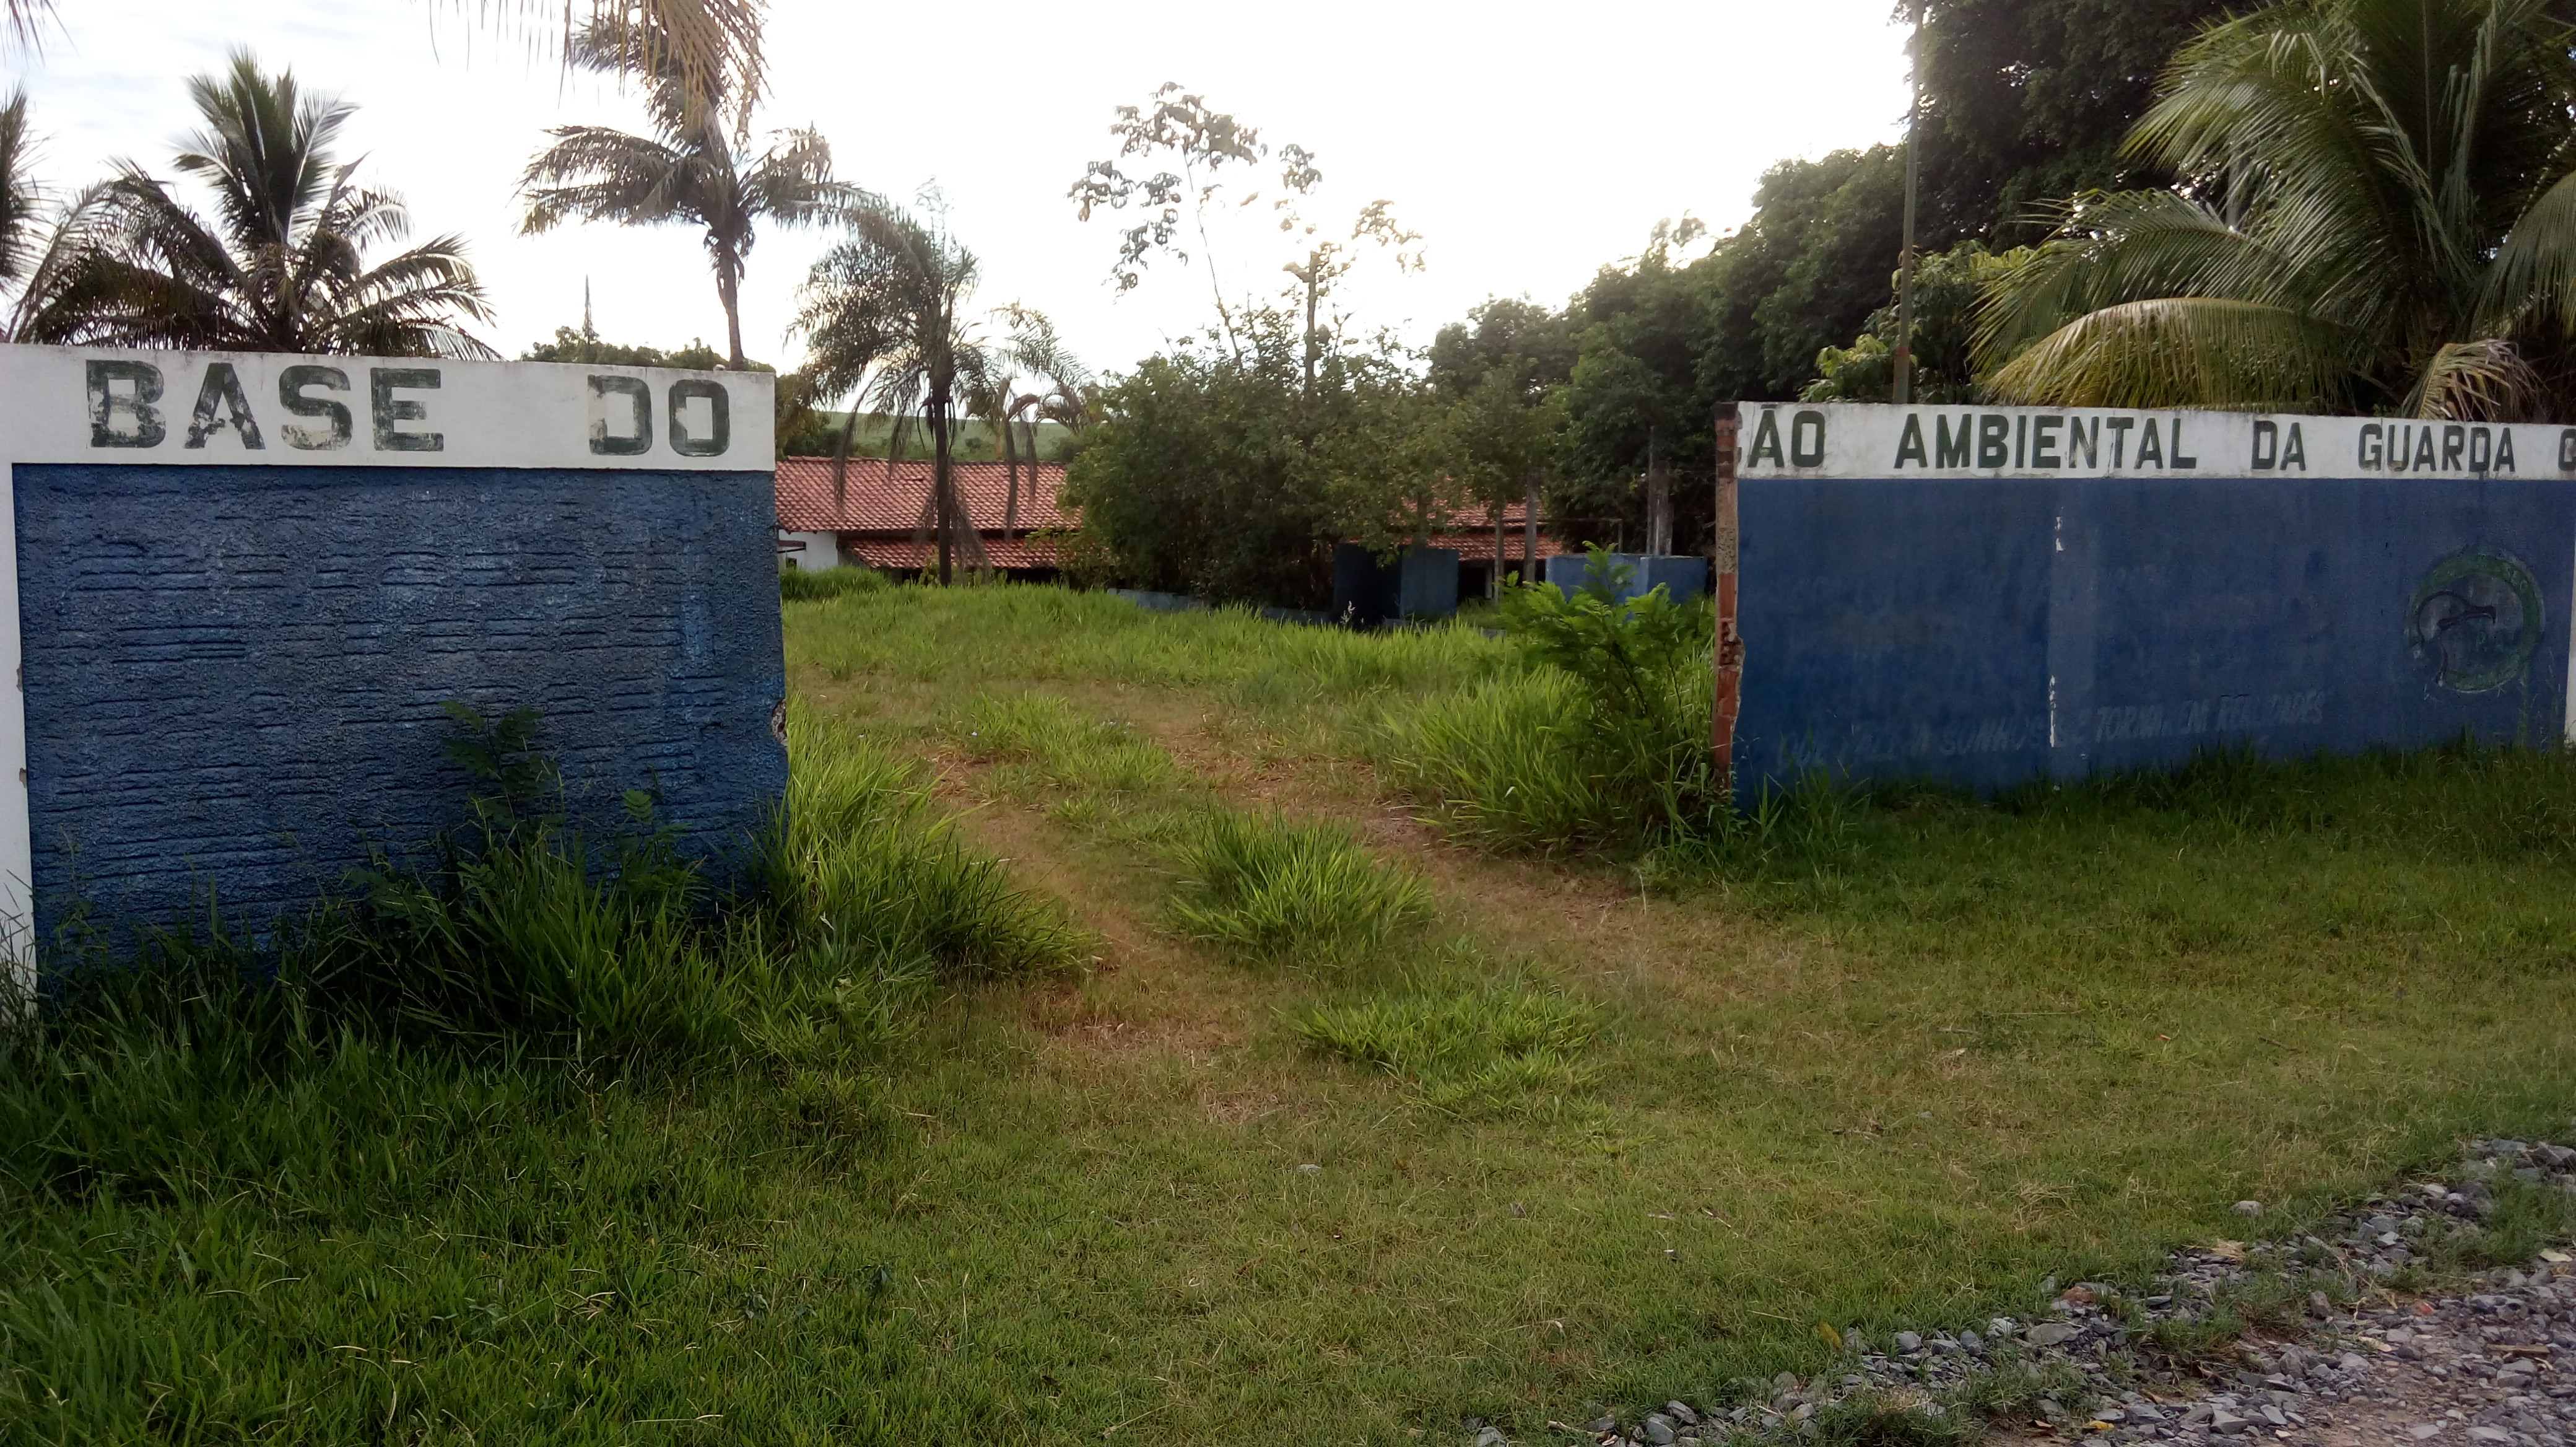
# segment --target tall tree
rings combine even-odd
[[[1279,304],[1237,311],[1237,345],[1183,343],[1143,362],[1098,391],[1098,415],[1068,471],[1067,492],[1082,510],[1084,532],[1099,538],[1134,584],[1212,599],[1319,607],[1331,597],[1331,546],[1351,535],[1353,522],[1403,530],[1404,478],[1380,475],[1394,492],[1363,496],[1361,471],[1411,461],[1393,446],[1405,397],[1418,384],[1383,357],[1334,345],[1322,358],[1314,387],[1305,385],[1301,312]]]
[[[1899,16],[1923,13],[1924,118],[1921,145],[1924,243],[1936,251],[1959,237],[1979,237],[2005,246],[2039,239],[2049,223],[2032,219],[2044,206],[2080,191],[2156,185],[2169,178],[2152,159],[2121,149],[2129,128],[2150,104],[2163,68],[2198,29],[2233,9],[2228,0],[1901,0]]]
[[[747,132],[752,96],[728,94],[729,75],[698,71],[665,41],[649,71],[644,96],[653,134],[641,137],[609,127],[568,125],[548,132],[555,140],[526,166],[520,186],[530,203],[522,234],[542,233],[568,219],[646,226],[684,224],[700,227],[726,320],[730,366],[745,366],[739,303],[740,282],[763,221],[797,226],[829,219],[854,198],[854,190],[832,179],[829,144],[812,128],[774,133],[767,148],[755,154],[735,144]],[[637,68],[635,23],[587,28],[572,42],[572,59],[588,69],[613,73]],[[728,125],[727,107],[739,103],[739,124]]]
[[[1565,450],[1566,392],[1579,351],[1570,318],[1521,299],[1490,299],[1470,311],[1467,321],[1442,327],[1427,351],[1426,380],[1451,409],[1446,435],[1454,440],[1450,460],[1469,496],[1488,504],[1496,531],[1495,591],[1499,592],[1505,553],[1500,512],[1517,500],[1528,504],[1524,555],[1534,564],[1538,502],[1545,487],[1561,468]]]
[[[462,329],[465,320],[489,321],[490,313],[459,236],[445,235],[370,265],[367,246],[406,235],[408,214],[395,194],[355,184],[356,161],[338,162],[332,148],[354,107],[302,92],[291,71],[268,76],[247,52],[235,52],[227,71],[187,82],[204,128],[184,139],[174,166],[213,190],[214,216],[202,217],[132,162],[120,162],[112,179],[63,208],[43,257],[34,258],[15,336],[18,341],[222,349],[489,357],[496,354]]]
[[[1136,208],[1143,220],[1122,232],[1120,254],[1111,271],[1122,292],[1138,286],[1150,258],[1161,253],[1185,264],[1191,260],[1183,225],[1196,235],[1200,258],[1206,264],[1221,337],[1240,356],[1245,345],[1238,313],[1259,305],[1252,298],[1230,303],[1215,260],[1209,217],[1250,208],[1263,194],[1258,185],[1233,201],[1223,201],[1225,168],[1251,174],[1274,158],[1258,131],[1168,82],[1143,106],[1119,106],[1110,132],[1121,143],[1117,157],[1090,162],[1068,193],[1084,222],[1097,212]],[[1324,178],[1313,152],[1290,143],[1278,148],[1266,219],[1296,247],[1280,268],[1294,279],[1305,316],[1304,373],[1311,391],[1315,370],[1340,319],[1319,314],[1324,299],[1357,262],[1359,242],[1370,242],[1389,255],[1401,272],[1422,267],[1421,237],[1397,223],[1390,200],[1376,199],[1357,209],[1347,229],[1315,219],[1307,210]],[[1181,168],[1144,175],[1127,174],[1139,159]]]
[[[986,378],[968,392],[967,413],[986,424],[1006,468],[1007,489],[1002,530],[1007,540],[1019,527],[1021,461],[1028,462],[1030,499],[1035,503],[1039,456],[1037,426],[1041,420],[1059,420],[1069,398],[1078,402],[1087,373],[1062,342],[1049,318],[1034,309],[1015,303],[1000,310],[1010,329],[1010,345],[993,353]]]
[[[794,329],[809,338],[809,358],[803,370],[821,396],[852,394],[853,417],[862,399],[899,420],[919,415],[933,447],[933,491],[940,583],[951,582],[955,548],[972,530],[953,488],[952,451],[960,407],[975,392],[993,390],[994,374],[1009,354],[985,338],[968,306],[980,277],[980,262],[948,230],[935,205],[919,217],[880,199],[869,197],[847,208],[844,237],[813,264]]]
[[[2576,57],[2549,0],[2295,0],[2210,30],[2179,57],[2169,89],[2137,127],[2132,148],[2187,179],[2184,190],[2118,193],[2079,205],[2039,257],[1996,283],[1983,338],[1999,396],[2072,405],[2389,406],[2414,416],[2518,416],[2573,399],[2568,341],[2576,320]]]

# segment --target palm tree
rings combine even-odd
[[[954,496],[951,452],[959,404],[977,394],[995,394],[995,372],[1016,358],[986,341],[965,308],[979,279],[979,261],[946,230],[934,206],[927,222],[872,196],[848,208],[846,236],[817,260],[802,291],[803,305],[792,329],[809,337],[809,358],[804,369],[822,395],[853,393],[853,415],[863,397],[899,420],[920,415],[933,449],[933,502],[941,584],[951,582],[954,549],[972,527]]]
[[[248,52],[236,52],[227,71],[187,82],[205,128],[184,140],[174,166],[213,189],[216,214],[204,218],[132,162],[119,162],[111,179],[62,207],[47,246],[34,257],[14,334],[15,341],[216,349],[490,357],[497,354],[462,330],[462,322],[492,316],[459,237],[447,234],[369,266],[367,248],[407,234],[408,214],[396,194],[354,184],[355,162],[339,163],[331,149],[354,107],[302,92],[290,71],[267,76]]]
[[[99,239],[97,225],[111,192],[108,186],[94,186],[58,202],[32,173],[37,142],[29,129],[27,99],[23,90],[14,90],[0,106],[0,286],[16,293],[4,323],[0,323],[0,341],[22,340],[28,332],[30,319],[42,314],[57,301]]]
[[[812,128],[774,134],[769,148],[755,155],[736,147],[737,132],[747,130],[750,96],[743,96],[736,131],[728,133],[728,77],[696,70],[666,46],[659,59],[640,62],[629,52],[638,29],[631,23],[615,29],[590,26],[573,41],[572,59],[586,68],[613,73],[650,65],[645,99],[654,134],[640,137],[608,127],[568,126],[549,131],[555,142],[528,163],[520,185],[530,202],[522,233],[541,234],[567,218],[635,225],[689,224],[701,227],[726,318],[731,368],[745,367],[739,311],[739,285],[762,220],[801,225],[830,218],[853,197],[851,189],[832,179],[829,144]]]
[[[1011,343],[993,355],[994,366],[985,384],[970,392],[967,412],[985,423],[996,438],[1006,468],[1007,486],[1003,535],[1006,540],[1019,528],[1019,462],[1024,456],[1029,465],[1029,491],[1032,504],[1036,501],[1039,458],[1037,426],[1041,420],[1064,422],[1071,416],[1088,421],[1087,372],[1059,338],[1050,319],[1043,312],[1015,303],[1000,310],[1010,327]],[[1023,371],[1044,391],[1022,392],[1019,385]]]
[[[586,27],[618,33],[624,41],[618,50],[630,73],[645,74],[668,58],[677,58],[698,73],[725,75],[742,94],[756,94],[764,87],[763,0],[590,0]],[[47,30],[58,22],[54,0],[0,0],[0,54],[39,55]],[[572,5],[556,6],[549,0],[505,0],[477,7],[477,19],[506,34],[531,18],[543,22],[560,10],[565,25],[560,37],[567,51],[578,34]],[[525,34],[542,49],[542,27],[528,27]]]
[[[2568,336],[2576,321],[2576,62],[2549,0],[2294,0],[2209,28],[2176,57],[2162,97],[2133,131],[2129,147],[2185,178],[2178,190],[2079,197],[2039,256],[1995,282],[1986,299],[1979,341],[1990,390],[2004,399],[2080,406],[2391,407],[2423,417],[2524,415],[2567,386]]]
[[[996,442],[998,454],[1006,469],[1006,497],[1002,534],[1007,541],[1018,526],[1020,438],[1028,417],[1042,401],[1037,394],[1021,392],[1017,373],[1007,368],[995,368],[979,383],[969,387],[964,397],[963,414],[983,423]]]

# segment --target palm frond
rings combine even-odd
[[[255,350],[490,356],[492,350],[463,332],[459,321],[489,319],[489,306],[456,237],[442,237],[369,271],[363,258],[373,244],[401,239],[409,221],[398,197],[354,183],[354,166],[335,162],[328,146],[350,113],[345,105],[301,94],[290,74],[265,75],[247,54],[236,54],[226,72],[190,83],[204,125],[178,157],[179,168],[204,180],[215,195],[215,219],[200,216],[130,161],[71,202],[58,219],[11,319],[15,340]]]
[[[2125,302],[2179,295],[2219,296],[2286,304],[2295,290],[2296,267],[2269,247],[2232,227],[2209,207],[2169,191],[2100,193],[2077,198],[2066,211],[2057,233],[2026,261],[1997,273],[1978,304],[1974,348],[1984,367],[1999,366],[2031,344],[2084,313]]]
[[[211,187],[228,239],[235,248],[294,245],[295,218],[316,208],[340,172],[330,148],[356,108],[345,101],[303,94],[291,69],[266,76],[248,50],[235,49],[223,74],[193,76],[188,83],[191,99],[206,125],[184,140],[173,165]]]
[[[857,189],[833,179],[830,146],[817,130],[799,129],[781,133],[776,143],[742,171],[742,190],[760,213],[791,225],[829,219],[862,197]]]
[[[765,95],[764,0],[593,0],[579,20],[574,5],[563,6],[562,53],[568,66],[638,79],[649,87],[648,108],[686,127],[721,128],[729,106],[738,132],[747,134],[749,110]],[[518,0],[533,13],[541,0]]]
[[[49,30],[59,23],[54,0],[6,0],[0,6],[0,47],[28,56],[39,54]]]
[[[45,205],[46,194],[32,174],[36,141],[28,126],[28,102],[24,89],[13,89],[0,107],[0,281],[15,281],[24,276],[35,258],[37,217]]]
[[[2351,367],[2345,338],[2333,327],[2295,309],[2247,300],[2183,297],[2129,302],[2092,311],[2042,339],[1987,379],[1987,388],[2000,400],[2027,404],[2102,407],[2179,407],[2303,409],[2331,397]]]
[[[96,183],[64,201],[44,229],[42,242],[29,247],[29,256],[0,341],[29,341],[33,320],[53,313],[97,247],[99,221],[107,210],[112,191],[109,183]]]
[[[573,126],[550,130],[556,142],[531,160],[523,173],[520,187],[531,203],[522,227],[523,234],[540,234],[567,219],[649,225],[697,218],[690,201],[701,188],[698,162],[672,145],[605,127]]]
[[[2506,327],[2528,315],[2554,323],[2563,331],[2576,331],[2576,170],[2553,182],[2514,223],[2485,278],[2485,285],[2477,303],[2476,319],[2488,328]]]
[[[2434,351],[2405,401],[2405,415],[2425,419],[2479,421],[2529,420],[2543,385],[2537,372],[2503,339],[2491,338],[2445,345]]]

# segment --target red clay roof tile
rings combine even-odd
[[[886,459],[849,458],[841,502],[835,506],[831,458],[789,457],[776,463],[775,484],[779,527],[791,531],[909,534],[927,527],[926,506],[930,497],[932,464],[926,460],[890,465]],[[1003,462],[952,462],[952,484],[976,531],[998,533],[1004,524],[1010,480]],[[1019,467],[1017,525],[1020,529],[1072,527],[1076,521],[1058,502],[1066,470],[1061,463],[1023,464]]]

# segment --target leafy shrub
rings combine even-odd
[[[1078,528],[1041,530],[1030,535],[1033,540],[1051,540],[1056,544],[1059,575],[1066,586],[1083,592],[1115,586],[1122,578],[1122,566],[1115,551],[1096,529]]]
[[[1501,608],[1504,625],[1538,669],[1444,693],[1387,720],[1379,750],[1400,784],[1441,811],[1454,829],[1495,846],[1545,849],[1646,844],[1727,830],[1732,810],[1710,748],[1710,615],[1705,607],[1674,603],[1661,587],[1626,601],[1617,596],[1633,569],[1612,565],[1597,546],[1585,584],[1570,594],[1546,585],[1508,589]]]
[[[1420,878],[1402,867],[1376,862],[1346,834],[1328,827],[1221,813],[1209,817],[1185,845],[1181,898],[1173,906],[1174,919],[1187,936],[1251,957],[1333,965],[1361,956],[1421,926],[1428,918],[1432,896]]]

